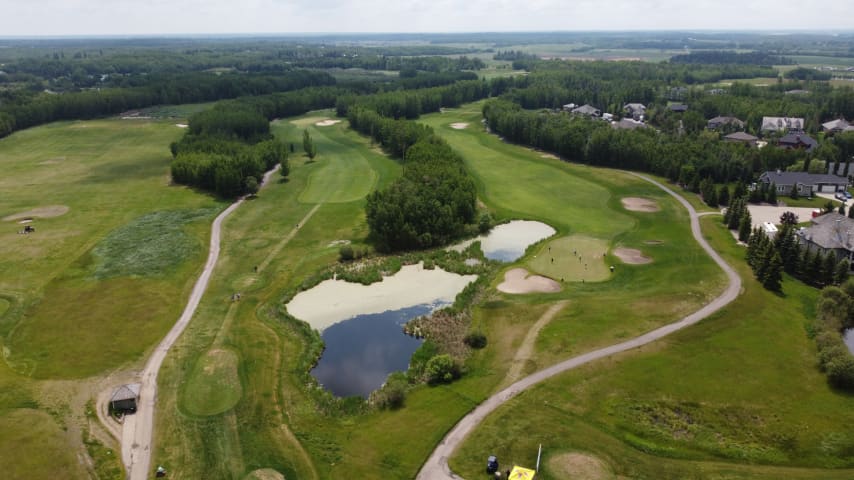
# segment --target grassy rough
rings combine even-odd
[[[242,389],[238,373],[239,358],[233,351],[225,349],[212,349],[199,359],[182,390],[180,408],[190,414],[200,416],[210,416],[219,414],[229,410],[235,406],[242,396]]]

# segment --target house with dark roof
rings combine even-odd
[[[727,142],[739,143],[743,143],[749,146],[757,146],[758,137],[748,134],[744,132],[734,132],[723,137],[723,140]]]
[[[587,116],[592,117],[601,117],[601,111],[592,106],[588,104],[586,104],[579,107],[572,109],[571,113],[579,115]]]
[[[688,110],[688,105],[684,104],[672,104],[667,107],[670,111],[679,113],[683,113]]]
[[[803,118],[791,117],[763,117],[760,130],[763,132],[778,132],[803,131],[805,123]]]
[[[729,126],[739,130],[744,130],[744,122],[735,117],[729,116],[718,116],[711,119],[707,121],[707,128],[710,130],[716,130],[725,127]]]
[[[791,194],[793,187],[800,196],[810,196],[816,193],[831,193],[844,190],[848,187],[849,183],[847,178],[829,174],[815,174],[804,172],[784,172],[779,171],[766,171],[759,177],[759,181],[768,185],[775,184],[778,195],[786,195]]]
[[[128,384],[118,387],[114,392],[110,400],[110,408],[112,412],[119,413],[135,413],[137,409],[137,403],[139,399],[141,384]]]
[[[800,230],[797,234],[798,243],[813,251],[817,250],[826,255],[832,251],[835,255],[838,262],[847,259],[854,264],[854,226],[854,220],[835,212],[831,212],[811,219],[812,226]]]
[[[623,106],[623,111],[626,116],[633,118],[635,120],[640,120],[645,114],[646,110],[646,106],[640,103],[629,103]]]
[[[810,152],[818,146],[818,142],[804,133],[789,133],[778,140],[778,146],[787,149],[801,149]]]

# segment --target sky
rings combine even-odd
[[[310,33],[407,32],[561,31],[584,30],[802,30],[854,30],[854,0],[806,0],[790,1],[766,0],[382,0],[0,0],[0,36],[211,34],[245,34],[250,33],[285,34]]]

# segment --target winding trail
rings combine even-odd
[[[718,253],[714,251],[702,235],[698,213],[685,199],[664,185],[643,175],[631,172],[627,172],[658,187],[672,196],[684,206],[689,212],[692,233],[696,241],[723,270],[728,278],[728,285],[723,293],[699,310],[674,323],[669,324],[632,339],[571,358],[522,379],[488,398],[457,423],[443,439],[424,464],[416,478],[420,480],[456,479],[462,478],[452,472],[447,460],[468,435],[485,417],[519,393],[553,376],[605,357],[643,346],[701,321],[735,300],[741,291],[741,279],[732,267],[728,265]]]
[[[219,257],[221,226],[224,220],[242,204],[247,197],[241,197],[217,216],[212,224],[209,254],[203,270],[193,288],[184,311],[172,328],[151,354],[140,376],[141,387],[136,414],[125,416],[121,437],[122,457],[130,480],[144,480],[148,478],[151,467],[151,456],[154,418],[157,393],[157,378],[159,370],[169,350],[186,328],[195,312],[206,289]],[[264,174],[262,186],[267,185],[271,176],[279,169],[278,165]]]

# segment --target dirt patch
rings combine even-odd
[[[521,294],[537,292],[550,293],[560,291],[561,288],[559,283],[549,278],[537,275],[531,275],[526,269],[520,268],[514,268],[505,273],[504,282],[498,285],[497,289],[502,292],[512,294]]]
[[[652,258],[645,256],[640,250],[628,248],[616,248],[613,252],[623,263],[630,264],[647,264],[652,262]]]
[[[642,212],[655,212],[660,211],[660,207],[655,201],[648,199],[637,197],[626,197],[621,200],[623,207],[628,210]]]
[[[263,469],[259,469],[249,473],[243,480],[285,480],[285,478],[282,474],[275,470],[267,468]]]
[[[324,127],[331,126],[342,122],[339,120],[328,119],[326,120],[320,121],[315,123],[316,126],[320,127]]]
[[[468,123],[460,122],[458,123],[454,123],[450,124],[451,128],[455,129],[460,130],[467,128],[469,124]]]
[[[556,478],[563,478],[577,480],[603,480],[616,478],[606,463],[597,457],[589,454],[575,453],[568,453],[552,457],[548,463],[549,468]]]
[[[31,220],[34,218],[48,218],[57,217],[65,214],[70,210],[69,207],[62,205],[54,205],[50,206],[39,207],[23,212],[10,215],[3,218],[4,221],[15,221],[25,219]]]

